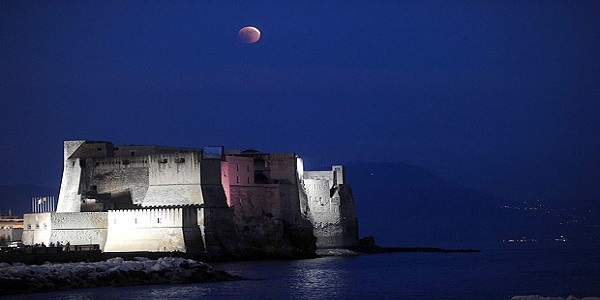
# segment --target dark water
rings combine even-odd
[[[542,250],[523,249],[519,250],[488,250],[478,253],[406,253],[367,255],[352,257],[332,257],[295,261],[266,261],[211,264],[217,269],[221,269],[248,279],[242,281],[184,285],[143,286],[112,288],[101,288],[8,297],[12,299],[196,299],[220,298],[225,299],[509,299],[515,295],[536,295],[566,297],[571,294],[578,297],[591,296],[600,296],[600,254],[595,250]]]

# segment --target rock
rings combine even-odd
[[[87,263],[74,263],[33,265],[29,266],[17,263],[11,264],[4,263],[0,265],[0,295],[39,292],[106,286],[119,286],[130,285],[153,284],[193,283],[232,280],[242,279],[222,271],[215,271],[206,264],[189,259],[167,257],[156,260],[152,260],[145,258],[137,258],[131,261],[125,261],[121,258],[113,258],[103,262]]]
[[[329,249],[317,249],[316,254],[320,256],[354,256],[361,255],[361,253],[347,249],[335,248],[331,248]]]

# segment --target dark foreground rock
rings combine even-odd
[[[61,263],[57,264],[49,263],[41,265],[26,265],[22,263],[0,263],[0,296],[11,294],[45,292],[83,288],[110,286],[144,285],[153,284],[174,284],[241,280],[239,276],[231,275],[223,271],[214,270],[207,264],[190,259],[171,257],[166,257],[153,260],[143,257],[137,257],[132,260],[126,260],[119,257],[99,262]]]

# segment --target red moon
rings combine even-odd
[[[257,42],[260,38],[260,32],[257,28],[250,26],[249,26],[241,28],[238,33],[238,37],[242,42],[250,44],[253,43]]]

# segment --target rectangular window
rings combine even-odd
[[[158,217],[160,218],[157,218],[157,223],[160,224],[162,223],[162,218]]]
[[[134,218],[134,223],[137,224],[138,223],[138,219],[136,218]]]
[[[131,152],[130,150],[130,156],[135,156],[136,155],[136,151],[132,150]]]

